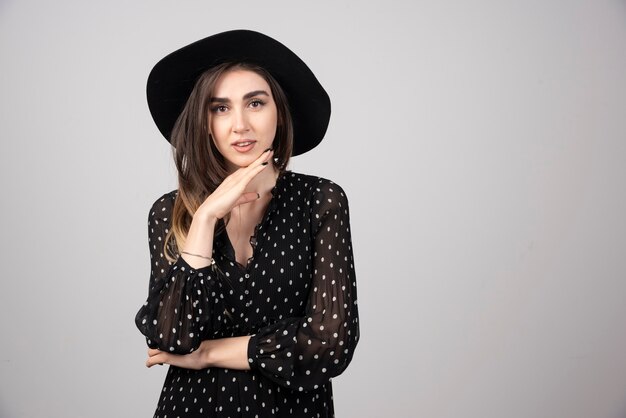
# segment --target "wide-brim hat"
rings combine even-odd
[[[258,32],[247,30],[233,30],[213,35],[190,44],[167,55],[156,64],[149,75],[147,85],[147,100],[152,117],[163,136],[170,142],[172,129],[187,101],[199,76],[208,69],[225,62],[246,62],[258,65],[266,69],[276,80],[285,92],[293,121],[294,133],[293,155],[305,153],[319,144],[325,135],[330,117],[331,106],[329,97],[311,70],[297,55],[284,45],[271,37]]]

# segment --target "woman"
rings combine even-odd
[[[149,240],[152,266],[148,299],[137,314],[136,323],[149,342],[147,366],[170,364],[155,416],[207,417],[334,416],[331,378],[342,373],[351,361],[359,336],[357,301],[347,197],[342,188],[328,179],[287,171],[290,156],[301,154],[315,147],[324,136],[330,115],[330,100],[310,69],[292,51],[273,39],[256,32],[239,30],[221,33],[193,43],[165,57],[153,68],[148,81],[148,102],[156,124],[173,147],[179,178],[179,188],[156,199],[149,213]]]

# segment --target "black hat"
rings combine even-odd
[[[225,62],[246,62],[258,65],[266,69],[278,82],[286,94],[293,121],[294,133],[293,155],[303,154],[318,145],[322,140],[327,128],[330,116],[330,100],[328,95],[307,65],[294,53],[281,43],[263,34],[248,30],[234,30],[216,34],[195,42],[169,54],[158,62],[149,74],[147,85],[147,98],[150,111],[159,130],[167,140],[171,141],[171,131],[186,102],[199,76],[208,69]]]

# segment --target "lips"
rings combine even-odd
[[[255,140],[251,140],[245,139],[246,140],[241,140],[233,142],[232,145],[235,150],[239,152],[244,153],[249,151],[253,149],[255,146],[256,141]]]
[[[233,143],[233,147],[234,146],[244,147],[252,144],[256,142],[257,141],[251,140],[244,140],[240,141],[237,141]]]

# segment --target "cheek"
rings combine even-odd
[[[275,120],[270,120],[265,122],[265,129],[267,132],[271,132],[276,130],[277,125]]]
[[[277,112],[275,109],[274,111],[270,118],[268,119],[267,124],[268,130],[274,131],[275,132],[277,128],[278,122],[278,117]]]
[[[219,147],[221,141],[224,137],[224,124],[222,121],[221,123],[219,119],[215,119],[210,122],[210,131],[212,135],[214,141],[217,147],[218,146]]]

